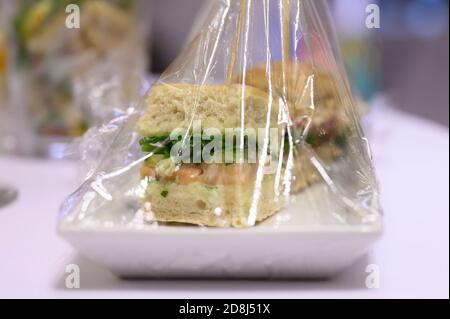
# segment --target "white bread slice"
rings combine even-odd
[[[176,183],[166,183],[153,181],[148,184],[146,200],[151,204],[151,210],[156,221],[163,222],[174,222],[219,227],[244,227],[249,226],[248,221],[251,204],[254,197],[254,182],[244,185],[238,185],[228,186],[224,185],[210,186],[199,183],[195,183],[187,185],[183,185]],[[262,221],[277,212],[283,205],[283,199],[281,195],[276,195],[273,176],[266,176],[261,184],[260,195],[256,207],[256,222]]]
[[[208,85],[172,84],[159,84],[152,88],[146,102],[146,109],[143,115],[139,120],[137,125],[139,133],[144,136],[151,136],[170,133],[177,128],[188,128],[192,120],[201,120],[201,128],[216,128],[220,130],[227,128],[237,129],[242,127],[241,119],[243,119],[245,128],[265,128],[269,110],[270,98],[266,93],[253,87],[236,84],[228,86],[224,85]],[[278,105],[275,100],[272,100],[270,127],[277,127],[278,111]],[[244,106],[244,112],[240,111]]]

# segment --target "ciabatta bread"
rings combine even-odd
[[[168,183],[157,181],[150,182],[147,188],[147,200],[151,205],[151,212],[157,222],[175,222],[218,227],[240,227],[253,226],[252,223],[261,221],[271,216],[281,208],[284,201],[282,195],[274,190],[278,188],[275,184],[274,176],[265,176],[259,189],[255,187],[255,179],[245,184],[237,185],[207,185],[199,183],[184,185],[172,182]],[[255,209],[256,216],[251,220],[252,205],[253,199],[257,199]]]
[[[227,128],[242,128],[244,123],[244,128],[265,128],[268,114],[270,114],[271,127],[277,127],[278,111],[278,105],[275,100],[271,100],[267,93],[253,87],[236,84],[231,86],[221,85],[209,85],[169,84],[161,84],[153,87],[147,99],[145,112],[138,122],[138,131],[143,136],[152,136],[169,133],[178,128],[188,128],[191,121],[200,120],[202,128],[216,128],[220,130]],[[268,105],[272,106],[270,110]]]

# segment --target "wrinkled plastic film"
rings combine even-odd
[[[250,228],[255,227],[287,227],[311,224],[365,225],[377,222],[379,217],[378,194],[367,142],[359,124],[348,82],[339,55],[325,2],[304,0],[222,1],[215,2],[202,28],[155,84],[139,104],[133,105],[115,120],[92,131],[84,145],[85,154],[95,154],[86,182],[65,202],[61,210],[63,222],[94,226],[143,228],[150,227],[177,228],[191,226]]]

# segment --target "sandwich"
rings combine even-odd
[[[320,72],[305,64],[290,64],[287,72],[283,72],[282,64],[274,64],[270,83],[263,67],[257,67],[246,74],[245,81],[241,76],[233,85],[212,85],[162,84],[153,87],[147,99],[145,111],[138,121],[137,128],[141,136],[140,145],[143,152],[147,153],[146,159],[141,168],[141,178],[147,182],[145,200],[155,221],[195,224],[219,227],[246,227],[262,221],[279,211],[290,194],[297,193],[323,179],[316,166],[312,164],[311,154],[317,158],[319,163],[329,164],[343,153],[349,132],[345,121],[340,116],[342,109],[334,79],[327,72]],[[203,133],[214,128],[222,143],[213,153],[215,161],[207,160],[201,156],[200,161],[194,162],[194,155],[205,150],[214,138]],[[241,141],[241,145],[232,148],[231,162],[224,161],[224,156],[231,152],[224,147],[228,128],[253,129],[252,133],[238,132],[236,139]],[[261,137],[260,130],[266,132],[273,129],[277,133],[269,135]],[[257,144],[256,161],[250,161],[255,150],[249,146]],[[195,149],[195,135],[199,136],[200,148]],[[195,121],[201,122],[201,129],[195,132]],[[276,169],[267,169],[267,158]],[[187,149],[183,156],[178,157],[179,152]],[[182,134],[172,134],[180,130]],[[273,140],[274,135],[279,141]]]
[[[276,101],[271,99],[267,93],[253,87],[236,84],[230,85],[214,85],[161,84],[153,87],[146,101],[146,107],[137,124],[137,129],[141,137],[140,144],[142,151],[147,154],[146,159],[141,168],[141,177],[146,183],[145,201],[155,221],[222,227],[246,227],[262,221],[279,211],[284,203],[280,180],[275,177],[285,173],[270,169],[262,159],[254,154],[256,145],[256,155],[267,154],[263,158],[278,156],[276,149],[271,153],[268,143],[264,144],[265,138],[257,138],[258,132],[267,132],[269,128],[277,132],[283,127],[278,122],[279,107]],[[226,140],[231,132],[236,135],[230,139],[234,142],[231,146]],[[207,148],[213,140],[219,146],[212,150]],[[205,156],[205,149],[211,157]],[[201,129],[195,126],[200,123]],[[202,156],[196,156],[200,151]]]
[[[296,150],[296,156],[293,170],[292,193],[299,192],[322,179],[316,167],[311,164],[311,152],[307,153],[301,146],[301,141],[307,142],[305,144],[322,163],[329,164],[342,155],[346,147],[348,138],[351,132],[344,115],[343,103],[339,95],[336,81],[330,73],[301,62],[290,62],[283,68],[282,63],[272,63],[270,70],[270,80],[265,65],[259,65],[247,72],[245,76],[239,76],[235,82],[252,86],[281,99],[288,110],[292,125],[292,134]]]

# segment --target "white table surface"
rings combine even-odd
[[[383,107],[375,109],[366,121],[367,131],[371,140],[385,215],[385,234],[369,255],[361,259],[339,277],[331,280],[312,282],[295,281],[153,280],[126,281],[118,279],[110,273],[82,257],[56,234],[56,216],[59,205],[65,196],[75,189],[76,171],[74,163],[0,157],[0,181],[14,184],[20,191],[19,199],[13,204],[0,210],[0,298],[34,297],[43,298],[89,298],[93,297],[141,298],[334,298],[449,297],[449,133],[447,128]],[[81,289],[65,289],[65,266],[73,263],[80,265]],[[380,271],[380,289],[367,289],[365,285],[367,264],[377,264]]]

